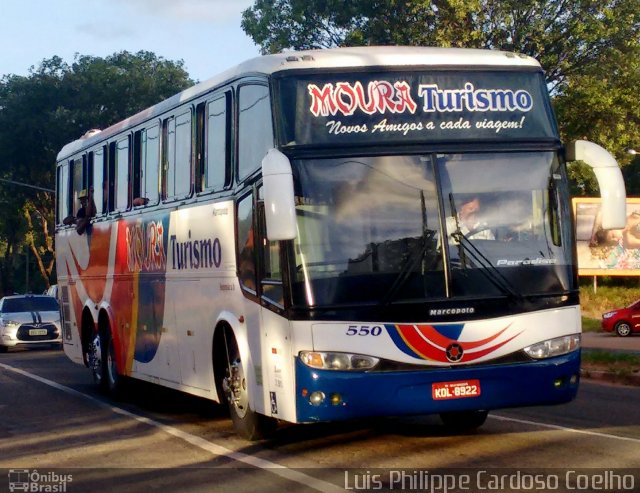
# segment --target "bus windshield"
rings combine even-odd
[[[298,234],[295,246],[295,266],[293,284],[294,306],[329,306],[366,303],[381,304],[465,297],[531,296],[562,293],[574,288],[570,211],[565,210],[566,180],[555,153],[541,151],[377,156],[295,160],[293,168],[296,182]]]

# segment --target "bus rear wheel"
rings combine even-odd
[[[102,390],[114,397],[118,396],[122,388],[122,378],[117,372],[114,342],[109,332],[96,334],[87,351],[87,358],[94,382]]]
[[[105,376],[103,360],[102,339],[98,333],[96,333],[94,338],[88,345],[86,355],[86,359],[93,378],[94,383],[101,388],[102,388]]]
[[[222,382],[222,387],[226,396],[231,417],[236,433],[243,438],[253,441],[267,438],[273,434],[277,425],[277,421],[270,417],[265,416],[254,411],[251,406],[246,374],[235,339],[230,330],[226,330],[225,335],[227,350],[227,364],[224,378]]]
[[[476,411],[458,411],[441,413],[440,417],[444,425],[452,430],[459,432],[472,431],[482,426],[485,422],[488,415],[488,411],[482,410],[478,410]]]

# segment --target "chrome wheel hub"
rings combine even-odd
[[[240,359],[236,359],[227,370],[227,374],[223,381],[223,388],[229,401],[233,406],[237,415],[241,418],[244,417],[248,409],[248,392],[246,380]]]
[[[102,366],[101,353],[102,355],[100,338],[97,334],[94,339],[90,344],[88,348],[88,355],[89,367],[93,374],[94,378],[97,382],[101,382],[102,375],[101,368]]]

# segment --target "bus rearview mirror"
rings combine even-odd
[[[290,161],[284,154],[276,149],[270,149],[262,161],[265,220],[266,218],[267,239],[274,241],[295,239],[297,234],[293,178]]]
[[[607,229],[623,229],[626,225],[626,196],[622,174],[619,165],[613,156],[601,146],[585,140],[578,140],[568,145],[566,151],[567,161],[583,161],[593,169],[599,186],[601,199],[602,228]]]

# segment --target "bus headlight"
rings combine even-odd
[[[580,346],[580,342],[581,338],[580,334],[574,334],[570,335],[551,339],[537,343],[524,348],[524,351],[531,357],[535,359],[543,359],[563,355],[578,349]]]
[[[345,371],[356,370],[368,370],[376,366],[380,359],[371,356],[356,354],[333,352],[324,352],[302,351],[299,354],[301,361],[306,365],[318,369],[341,370]]]

